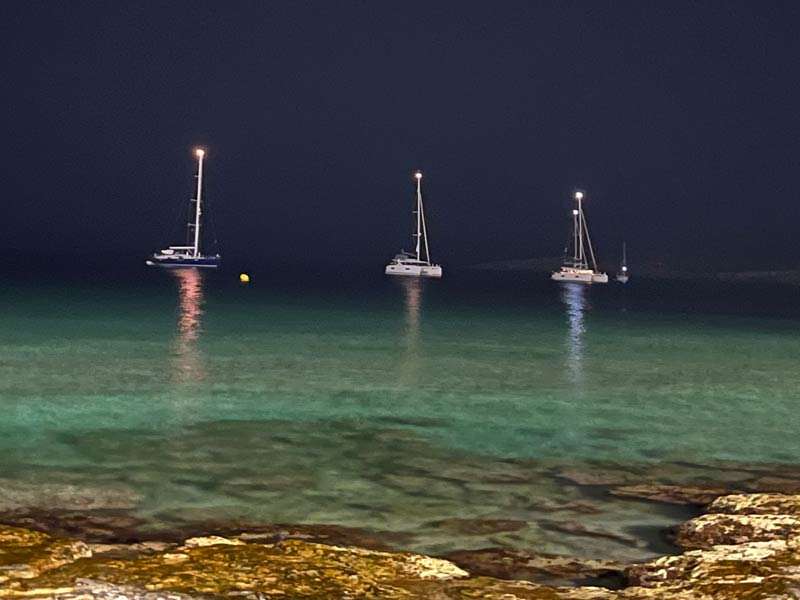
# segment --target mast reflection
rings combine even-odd
[[[573,383],[578,384],[582,382],[583,378],[584,339],[585,330],[584,313],[589,307],[587,296],[587,286],[580,284],[562,284],[561,301],[565,304],[569,330],[568,329],[566,364],[570,379]]]
[[[177,329],[174,345],[174,363],[172,371],[173,377],[176,383],[188,383],[202,380],[205,376],[201,354],[198,347],[198,342],[202,326],[201,318],[203,313],[202,305],[204,300],[202,275],[197,268],[182,268],[171,270],[172,275],[177,279],[179,297]]]

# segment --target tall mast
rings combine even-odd
[[[202,182],[204,151],[205,150],[197,148],[195,152],[198,159],[197,186],[195,202],[196,202],[195,209],[193,256],[197,257],[199,255],[200,231],[201,204],[202,194]]]
[[[626,242],[623,242],[623,253],[622,258],[623,266],[626,266],[627,261],[626,256]]]
[[[579,193],[578,197],[578,201],[579,221],[581,231],[579,233],[580,250],[579,255],[580,255],[581,267],[586,262],[585,258],[584,245],[584,241],[582,233],[585,229],[585,225],[584,216],[582,209],[582,194]]]
[[[582,204],[583,192],[576,192],[575,196],[578,202],[581,224],[580,240],[581,250],[582,266],[585,268],[589,266],[589,262],[585,256],[583,239],[585,234],[586,242],[588,246],[592,269],[594,271],[598,270],[595,256],[589,233],[588,226],[586,222],[585,216],[582,210]]]
[[[414,175],[416,180],[417,198],[416,214],[417,216],[416,241],[416,257],[417,261],[421,261],[421,253],[420,255],[421,248],[422,226],[422,206],[421,185],[422,173],[418,170]]]
[[[579,233],[578,216],[578,209],[573,209],[573,263],[573,267],[577,266],[578,262],[578,249],[579,245],[578,238]]]
[[[575,193],[575,198],[578,208],[573,210],[574,220],[575,255],[575,266],[583,266],[585,262],[585,257],[583,243],[584,218],[582,208],[582,203],[583,193],[579,191]]]

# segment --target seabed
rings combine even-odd
[[[633,479],[633,473],[598,465],[598,469],[554,471],[555,478],[630,502],[645,502],[688,509],[698,515],[679,524],[671,531],[675,554],[630,564],[604,559],[557,555],[500,547],[467,549],[434,556],[400,551],[404,536],[332,525],[195,522],[171,531],[138,529],[136,519],[124,510],[103,507],[103,498],[92,508],[77,487],[71,488],[76,507],[61,511],[19,506],[0,515],[0,598],[49,598],[71,600],[90,598],[138,599],[231,597],[242,598],[467,598],[611,600],[657,598],[666,600],[711,599],[725,600],[795,598],[800,587],[800,467],[727,465],[728,477],[716,484],[687,481],[679,484]],[[520,528],[520,522],[500,519],[453,519],[442,528],[469,530],[480,537]],[[573,526],[587,537],[605,535],[599,526]],[[117,490],[105,498],[106,504],[121,506]],[[13,490],[4,490],[4,502],[9,506]],[[571,510],[590,513],[589,503]]]

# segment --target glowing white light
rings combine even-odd
[[[577,200],[581,200],[584,196],[583,192],[578,191],[578,192],[575,193],[575,199]]]
[[[572,213],[574,213],[572,214],[576,216],[580,213],[579,212],[577,209],[573,209]]]
[[[628,270],[627,267],[628,266],[622,266],[622,271],[625,272]]]
[[[206,152],[202,149],[199,148],[195,150],[195,153],[198,158],[202,158]]]
[[[422,178],[422,174],[420,171],[416,171],[418,172],[415,172],[414,177],[418,180],[420,180]]]

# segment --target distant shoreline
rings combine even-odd
[[[673,269],[663,265],[645,264],[631,267],[632,276],[650,279],[669,280],[697,280],[731,282],[772,283],[796,285],[800,286],[800,269],[723,271],[693,271],[682,269]],[[489,271],[510,271],[549,272],[557,269],[561,261],[560,257],[514,259],[479,263],[467,266],[466,269]]]

